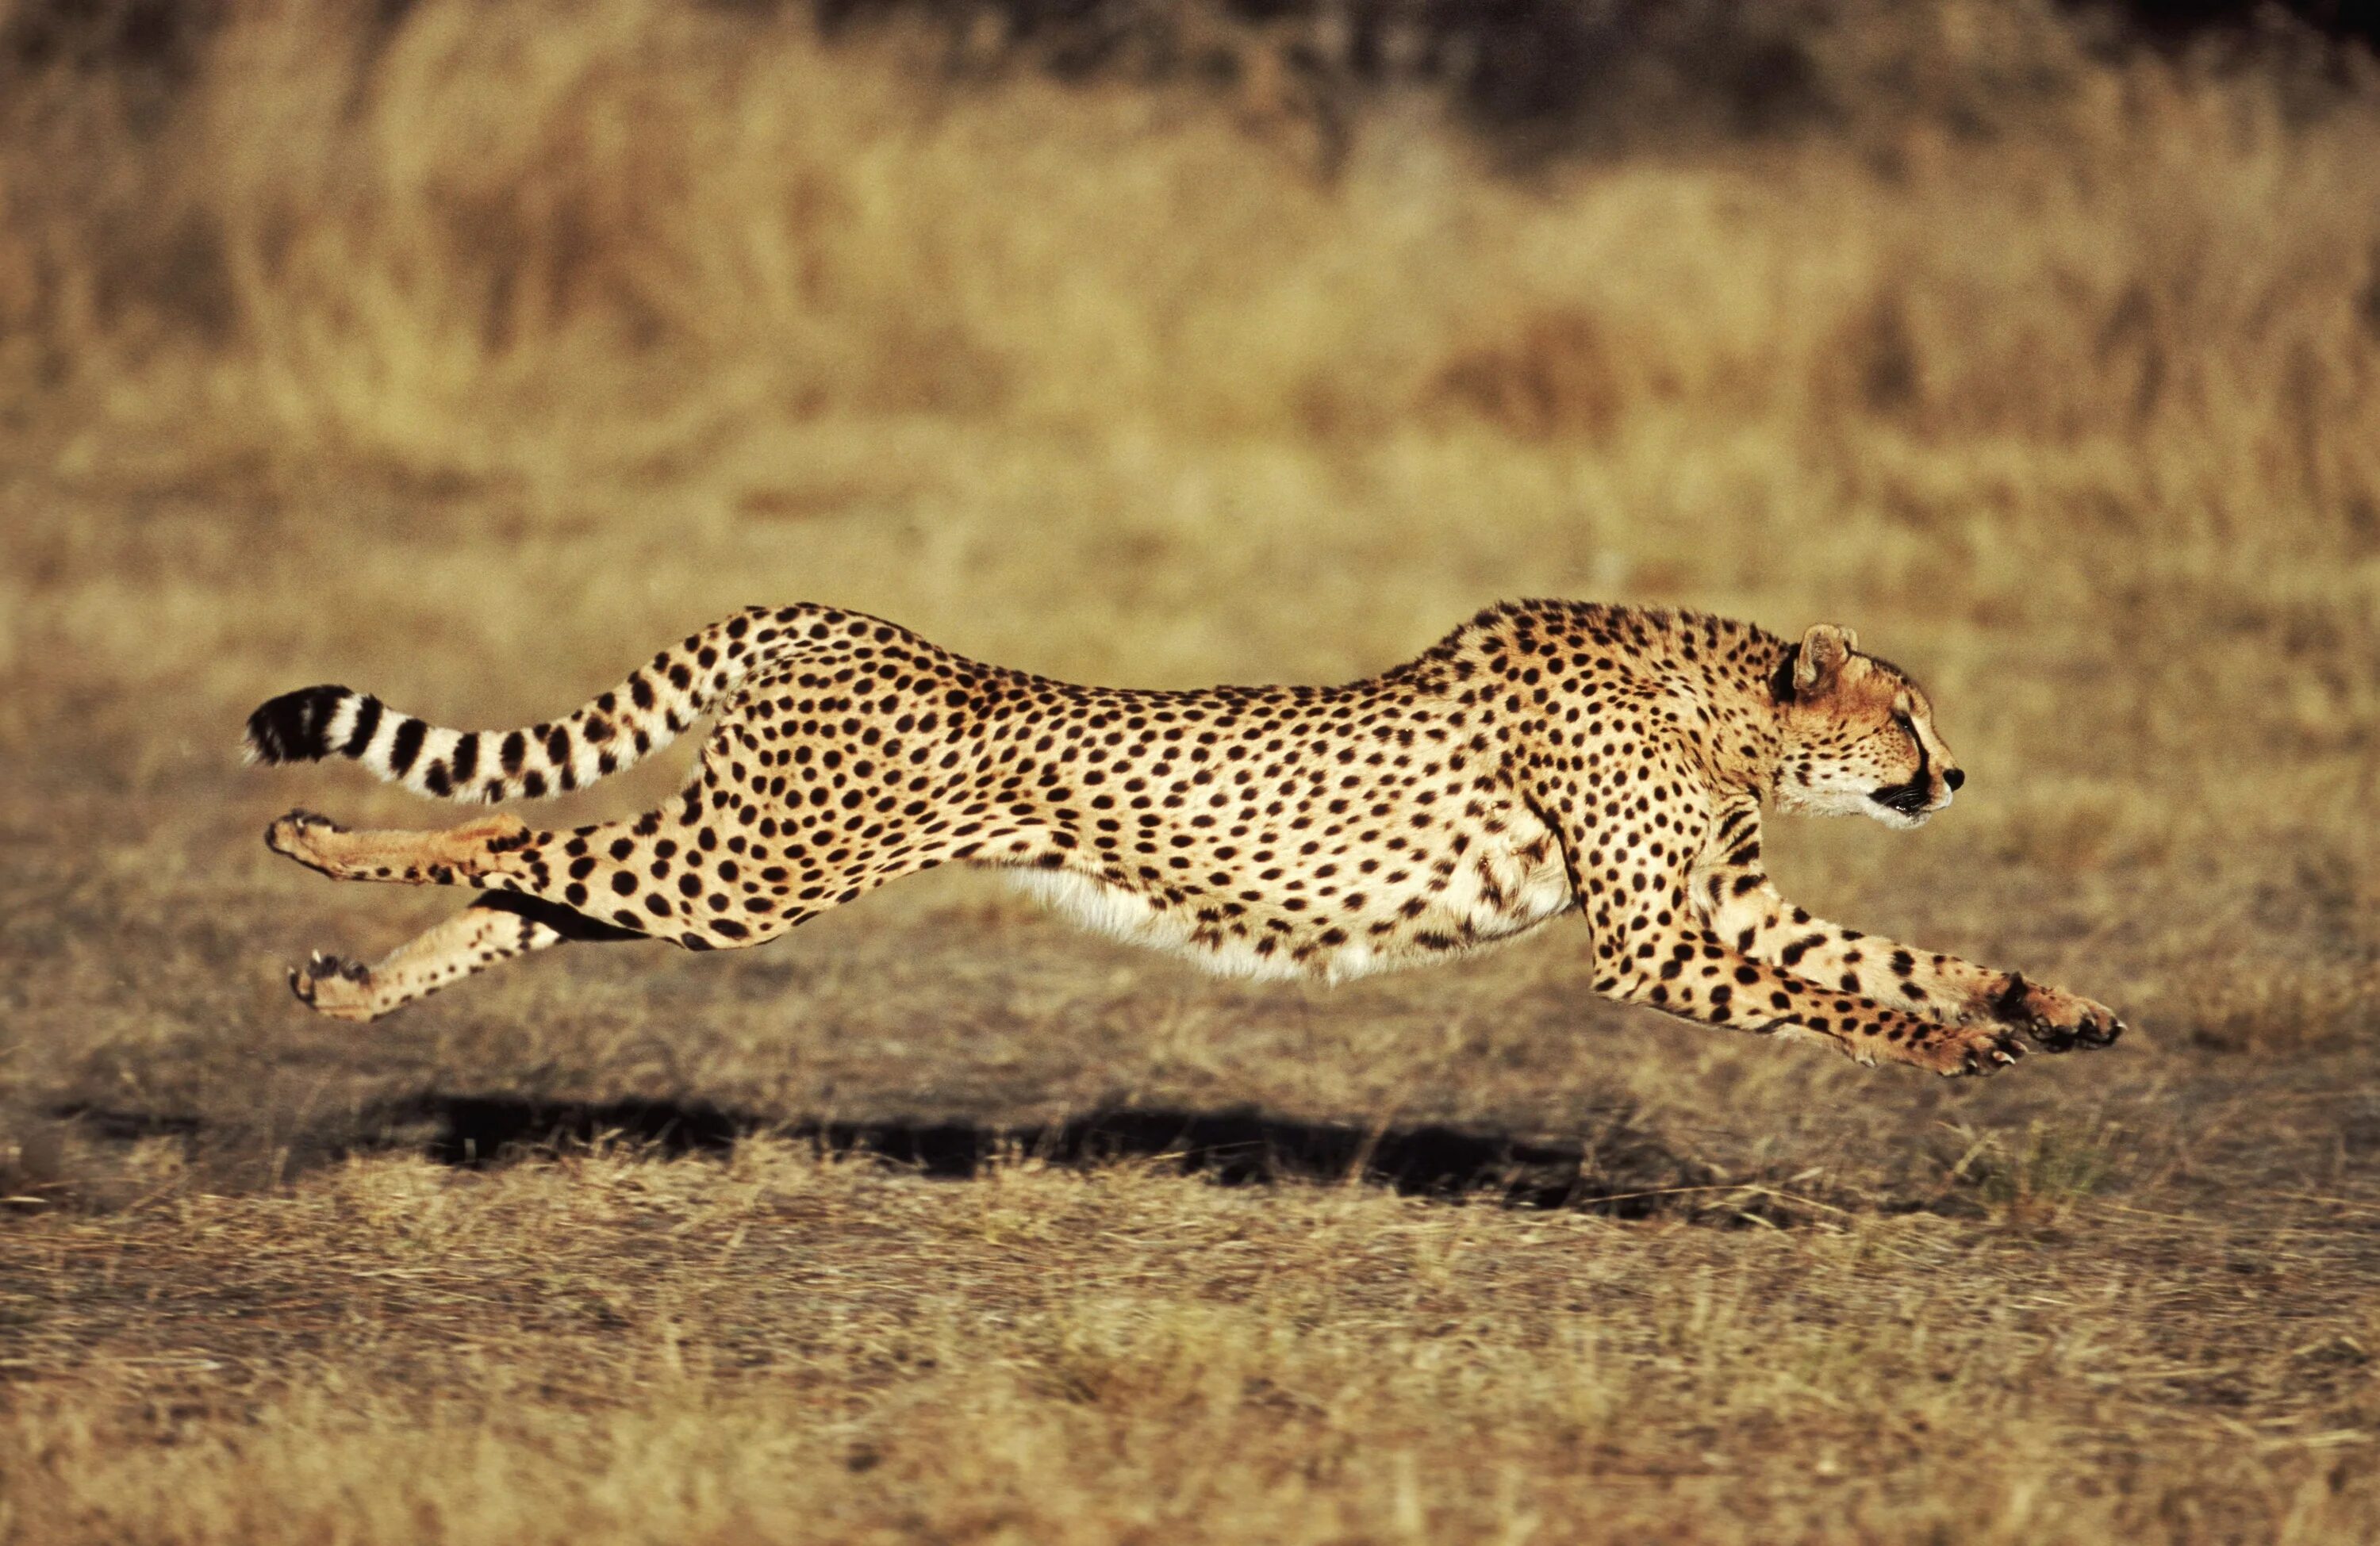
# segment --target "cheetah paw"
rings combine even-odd
[[[2022,1031],[2046,1052],[2060,1053],[2079,1048],[2089,1050],[2110,1046],[2127,1029],[2108,1007],[2056,988],[2026,982],[2020,974],[2011,974],[2010,984],[1994,1006],[1994,1015],[2000,1024]]]
[[[286,976],[293,995],[316,1012],[335,1019],[359,1022],[374,1019],[372,974],[367,965],[315,950],[304,967],[289,969]]]
[[[2013,1033],[1995,1027],[1948,1029],[1939,1040],[1919,1049],[1921,1064],[1946,1077],[1979,1077],[1995,1073],[2022,1060],[2028,1051]]]
[[[328,872],[329,861],[319,841],[322,837],[344,833],[347,828],[317,813],[297,808],[277,819],[264,832],[266,847],[310,867]]]

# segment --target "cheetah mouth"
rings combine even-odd
[[[1931,788],[1925,783],[1913,780],[1906,784],[1887,787],[1871,791],[1869,798],[1875,803],[1903,816],[1921,819],[1931,814],[1933,807]]]
[[[1915,824],[1927,818],[1937,807],[1934,799],[1934,777],[1930,758],[1921,743],[1918,751],[1918,766],[1911,777],[1900,784],[1883,787],[1871,791],[1869,798],[1876,803]]]

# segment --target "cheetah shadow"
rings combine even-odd
[[[1580,1141],[1531,1140],[1491,1129],[1442,1124],[1377,1127],[1293,1119],[1253,1108],[1105,1107],[1048,1122],[1004,1125],[959,1119],[838,1120],[772,1117],[703,1102],[633,1097],[590,1103],[506,1094],[424,1093],[380,1101],[328,1130],[277,1137],[281,1179],[355,1155],[414,1152],[442,1165],[477,1171],[543,1161],[622,1146],[664,1159],[724,1156],[756,1136],[808,1147],[822,1157],[869,1164],[938,1181],[965,1182],[1004,1164],[1031,1163],[1079,1172],[1135,1164],[1205,1184],[1235,1189],[1358,1184],[1427,1201],[1710,1225],[1789,1226],[1806,1222],[1828,1204],[1779,1189],[1768,1174],[1731,1174],[1671,1144],[1622,1103],[1589,1114]],[[53,1106],[47,1115],[106,1144],[167,1137],[194,1152],[243,1153],[253,1135],[213,1128],[195,1118],[76,1104]]]
[[[623,1141],[669,1157],[726,1153],[746,1137],[764,1135],[837,1159],[865,1161],[939,1180],[966,1181],[1000,1165],[1025,1161],[1074,1171],[1135,1164],[1229,1189],[1358,1183],[1440,1202],[1484,1202],[1519,1209],[1576,1211],[1625,1219],[1680,1218],[1716,1224],[1791,1224],[1803,1215],[1756,1181],[1730,1181],[1711,1165],[1675,1150],[1623,1106],[1599,1114],[1582,1141],[1531,1141],[1491,1130],[1439,1124],[1374,1128],[1289,1118],[1249,1108],[1108,1107],[1044,1123],[1002,1125],[959,1120],[772,1120],[704,1103],[633,1098],[597,1103],[557,1102],[509,1095],[431,1094],[390,1103],[378,1115],[389,1129],[427,1133],[419,1151],[443,1164],[478,1169]]]

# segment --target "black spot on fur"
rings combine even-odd
[[[608,941],[646,937],[642,929],[613,926],[545,900],[518,893],[500,892],[487,895],[472,903],[473,908],[508,912],[552,928],[568,941]]]
[[[2020,1024],[2029,1021],[2028,1003],[2029,984],[2021,973],[2010,972],[2003,989],[1990,1003],[1990,1012],[1996,1021],[2004,1024]]]

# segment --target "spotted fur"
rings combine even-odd
[[[2022,979],[1823,922],[1781,899],[1760,866],[1761,803],[1915,826],[1949,803],[1963,779],[1919,686],[1842,629],[1820,624],[1796,643],[1716,616],[1536,600],[1489,608],[1415,660],[1355,683],[1155,692],[1076,686],[962,658],[880,619],[825,607],[754,608],[684,641],[564,721],[498,733],[435,729],[342,687],[308,688],[264,704],[248,725],[251,755],[276,763],[343,755],[424,793],[488,801],[583,787],[715,712],[697,778],[676,800],[630,821],[538,831],[503,814],[439,832],[355,833],[299,811],[273,824],[271,847],[334,877],[479,887],[491,897],[370,968],[319,957],[292,984],[318,1011],[366,1021],[485,965],[573,938],[651,936],[698,949],[755,945],[902,876],[956,862],[1010,870],[1036,895],[1096,928],[1234,973],[1341,979],[1490,948],[1574,911],[1586,922],[1597,992],[1701,1022],[1816,1040],[1864,1061],[1901,1061],[1948,1073],[1987,1072],[2022,1056],[2021,1031],[2049,1051],[2110,1044],[2123,1028],[2105,1007]]]

